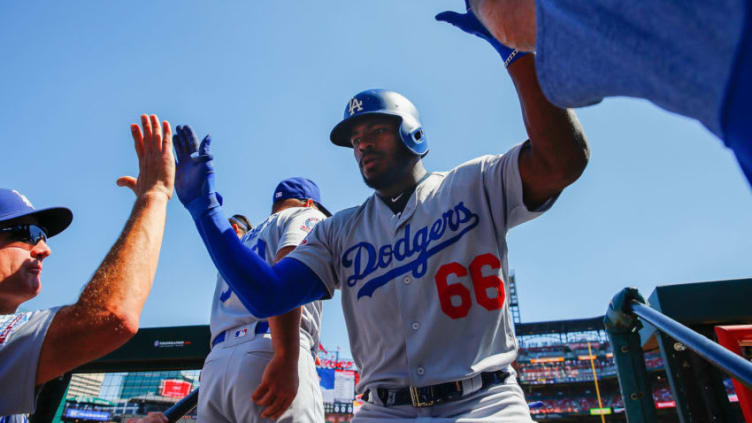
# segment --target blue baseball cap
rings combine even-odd
[[[47,237],[51,237],[61,232],[68,227],[73,218],[73,214],[68,208],[60,207],[42,209],[36,210],[29,200],[22,194],[15,190],[0,188],[0,227],[6,222],[15,219],[27,216],[32,216],[36,218],[39,225],[45,229]]]
[[[320,210],[327,216],[333,215],[321,204],[321,199],[319,187],[310,179],[299,177],[294,177],[286,179],[279,183],[275,189],[272,203],[291,198],[302,200],[312,199]]]

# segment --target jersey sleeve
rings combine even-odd
[[[0,315],[0,415],[8,415],[26,413],[34,412],[36,395],[35,387],[40,351],[49,326],[58,308],[4,315]]]
[[[281,233],[276,253],[283,248],[291,246],[298,246],[311,232],[316,224],[327,218],[321,212],[313,208],[308,207],[297,210],[285,220]]]
[[[337,276],[336,268],[338,257],[334,249],[332,232],[336,224],[336,215],[317,224],[301,244],[286,257],[297,260],[314,272],[319,279],[324,285],[330,297],[333,295],[335,289],[339,288],[339,279]]]
[[[511,228],[540,216],[552,206],[558,196],[552,197],[535,210],[529,210],[523,199],[523,187],[519,169],[519,155],[524,143],[516,146],[503,155],[485,156],[482,160],[484,189],[491,206],[492,213],[498,231],[502,233]]]

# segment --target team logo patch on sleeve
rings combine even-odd
[[[306,232],[310,232],[313,228],[316,223],[320,221],[320,219],[319,218],[311,217],[312,218],[307,218],[303,224],[300,228],[300,230],[302,230]]]
[[[28,312],[23,313],[10,315],[3,315],[0,319],[0,345],[4,345],[10,338],[13,333],[26,322],[30,319],[32,313]]]

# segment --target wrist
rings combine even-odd
[[[502,55],[504,59],[504,64],[505,68],[509,68],[509,66],[518,60],[526,55],[531,54],[526,52],[521,51],[518,49],[513,49],[505,59]]]
[[[157,190],[152,190],[139,194],[135,203],[147,206],[153,205],[157,206],[162,205],[166,205],[170,197],[166,192]]]
[[[288,362],[292,365],[294,363],[295,366],[297,366],[297,361],[299,357],[299,348],[280,348],[274,350],[273,359]]]
[[[222,203],[222,196],[215,192],[212,192],[205,195],[202,195],[192,200],[185,206],[195,220],[200,218],[213,209],[220,207]]]
[[[534,54],[526,54],[513,60],[506,69],[516,85],[518,81],[523,80],[528,81],[534,78],[537,82],[537,75],[535,65]]]

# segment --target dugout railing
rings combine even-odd
[[[628,423],[653,423],[657,419],[642,350],[660,349],[679,419],[683,423],[718,422],[752,422],[752,363],[748,360],[752,354],[752,285],[752,279],[674,285],[657,287],[647,302],[635,288],[627,288],[618,293],[611,302],[603,322],[612,343],[620,388]],[[732,378],[743,416],[730,404],[723,385],[724,373]],[[714,341],[717,333],[726,337],[723,346]]]

